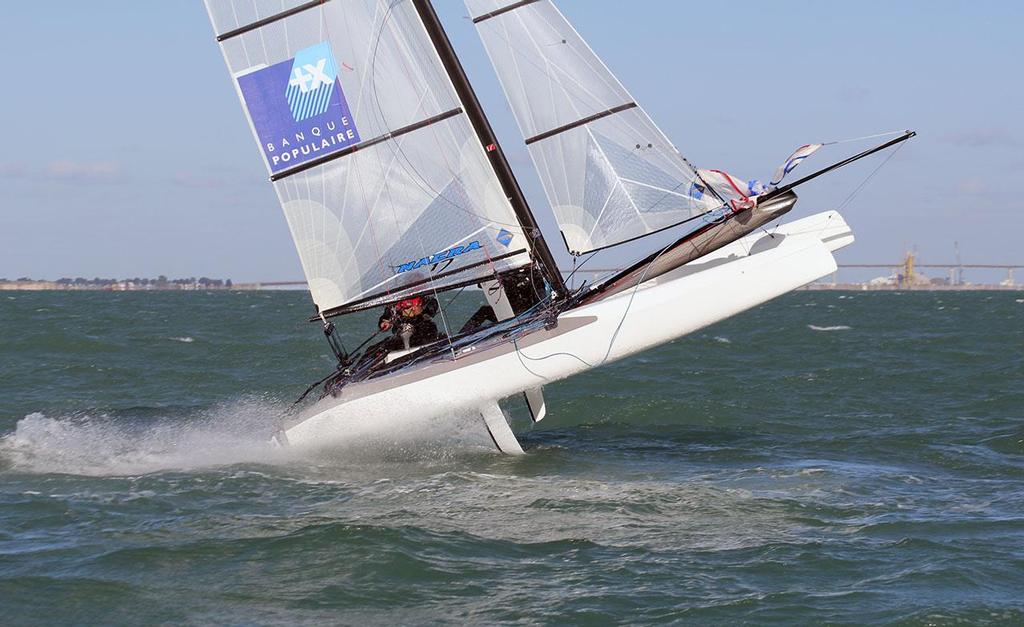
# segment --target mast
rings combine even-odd
[[[531,242],[541,264],[545,277],[556,293],[564,295],[568,292],[553,255],[547,244],[514,174],[495,136],[491,126],[430,0],[411,0],[450,78],[477,135],[481,142],[505,194]]]

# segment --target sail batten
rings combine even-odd
[[[558,222],[568,250],[577,255],[621,244],[682,224],[722,204],[706,192],[698,174],[550,0],[511,3],[506,0],[464,0],[493,65]]]
[[[540,0],[519,0],[501,8],[497,9],[476,17],[472,19],[473,23],[476,24],[501,15],[514,10],[533,3]]]
[[[413,2],[384,0],[307,1],[299,0],[205,0],[240,101],[285,214],[314,301],[321,312],[344,312],[482,280],[533,263],[534,248],[488,159],[485,148]]]
[[[384,134],[373,139],[367,140],[339,151],[280,172],[271,176],[270,181],[276,181],[297,173],[310,169],[336,159],[346,156],[355,152],[398,137],[463,113],[462,108],[456,108]]]
[[[607,109],[578,120],[525,139],[525,144],[528,145],[590,123],[598,120],[604,117],[628,110],[638,106],[635,102],[631,102]]]
[[[266,17],[258,19],[255,21],[215,36],[219,43],[245,33],[262,27],[323,4],[331,0],[310,0],[305,3]]]

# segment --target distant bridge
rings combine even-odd
[[[1005,265],[995,264],[958,264],[954,263],[944,264],[926,264],[914,263],[915,267],[920,268],[940,268],[949,269],[953,268],[976,269],[999,269],[1010,270],[1024,268],[1024,264],[1009,264]],[[898,268],[903,267],[904,262],[887,264],[838,264],[838,268]]]

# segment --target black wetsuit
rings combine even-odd
[[[544,278],[534,266],[513,271],[500,276],[500,283],[515,315],[519,315],[532,307],[541,300],[544,294]],[[466,322],[459,333],[469,332],[482,327],[488,323],[497,323],[497,317],[492,307],[484,305]]]

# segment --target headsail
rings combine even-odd
[[[531,245],[524,233],[421,20],[411,2],[390,0],[205,0],[229,68],[286,215],[315,302],[321,312],[334,313],[368,307],[419,292],[473,283],[531,262]]]
[[[559,223],[568,248],[577,254],[622,243],[675,225],[722,205],[719,199],[710,194],[693,169],[591,49],[550,0],[465,0],[507,97]]]

